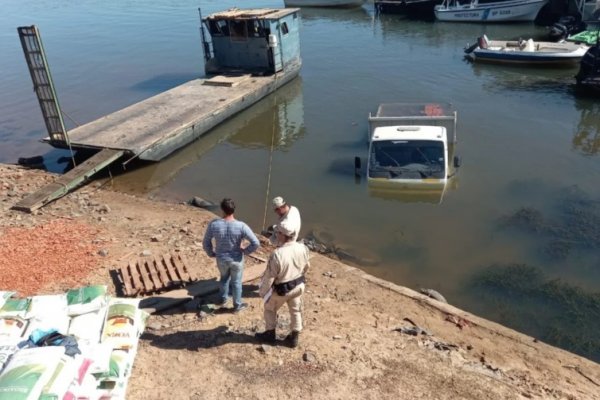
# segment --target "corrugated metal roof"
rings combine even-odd
[[[452,105],[447,103],[384,103],[379,105],[376,117],[391,117],[414,116],[422,116],[433,117],[450,116],[454,116],[454,109]]]
[[[270,9],[269,8],[257,9],[243,9],[233,8],[228,10],[212,14],[206,17],[206,19],[223,19],[232,20],[255,19],[278,19],[301,10],[298,8]]]

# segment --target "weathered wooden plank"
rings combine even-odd
[[[205,85],[222,86],[233,87],[238,86],[238,85],[246,80],[250,79],[251,75],[249,74],[243,74],[245,75],[231,76],[218,75],[205,80],[203,83]]]
[[[143,285],[144,291],[148,293],[153,291],[154,287],[149,275],[148,272],[146,265],[146,261],[143,259],[139,259],[137,263],[139,274],[144,286]]]
[[[172,260],[173,260],[173,264],[175,267],[180,277],[183,282],[188,282],[190,281],[190,277],[188,273],[186,271],[183,264],[178,255],[174,254],[171,254]]]
[[[29,195],[12,207],[13,209],[22,211],[31,212],[66,194],[81,184],[87,181],[96,173],[119,158],[125,153],[121,150],[104,149],[99,152],[84,162],[65,174],[61,176],[54,182]]]
[[[156,256],[152,259],[149,259],[147,264],[150,274],[150,276],[153,282],[155,289],[156,290],[160,290],[164,288],[164,285],[159,278],[158,274],[157,273],[157,269],[161,267],[161,264],[159,258],[158,260]]]
[[[123,283],[123,291],[126,296],[130,296],[134,295],[134,291],[131,285],[131,277],[129,271],[129,265],[126,265],[120,269],[121,276]]]
[[[133,284],[135,289],[133,294],[131,295],[134,295],[140,292],[144,288],[143,284],[140,279],[139,273],[136,265],[137,261],[133,261],[128,263],[130,273],[132,278]]]
[[[172,281],[170,280],[166,271],[164,256],[160,256],[155,258],[155,262],[157,265],[158,274],[164,288],[168,288],[173,285]]]
[[[71,145],[75,148],[116,148],[145,160],[158,161],[179,148],[195,140],[218,124],[257,102],[297,76],[302,62],[298,62],[290,66],[282,73],[269,76],[255,77],[244,80],[235,87],[203,85],[203,79],[195,79],[169,90],[69,131]]]
[[[218,280],[204,280],[188,285],[187,287],[144,298],[140,303],[140,307],[149,313],[153,313],[173,307],[190,300],[195,297],[205,296],[218,291],[219,287]],[[245,267],[242,281],[245,283],[250,282],[262,276],[267,264],[257,264],[246,268]]]
[[[190,281],[197,281],[198,279],[199,273],[198,268],[196,263],[191,263],[190,261],[185,255],[181,254],[180,257],[186,269],[186,270],[190,277]]]
[[[266,263],[267,261],[268,260],[264,258],[253,254],[249,254],[248,257],[252,258],[260,262]]]
[[[173,283],[175,285],[182,283],[181,279],[180,278],[176,272],[174,267],[172,263],[172,258],[171,254],[166,254],[164,257],[165,263],[170,279]]]

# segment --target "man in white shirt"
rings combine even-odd
[[[273,226],[275,233],[278,226],[284,227],[287,232],[293,232],[293,241],[297,241],[301,226],[301,217],[298,208],[294,206],[288,205],[282,197],[279,196],[274,198],[272,203],[275,211],[279,218],[279,221]],[[277,235],[272,235],[271,240],[273,244],[278,245],[276,241]]]

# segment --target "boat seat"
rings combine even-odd
[[[489,41],[486,35],[484,34],[483,36],[479,37],[478,41],[478,45],[480,49],[487,49],[489,46]]]
[[[534,41],[530,38],[525,43],[522,49],[524,51],[526,51],[531,52],[536,50]],[[539,43],[538,46],[539,48]]]

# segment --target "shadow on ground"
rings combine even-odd
[[[213,348],[232,343],[243,343],[260,344],[253,335],[229,331],[227,326],[223,325],[212,329],[184,332],[176,332],[164,335],[159,335],[148,332],[143,334],[141,338],[150,341],[150,344],[159,348],[166,349],[195,351],[196,350]]]

